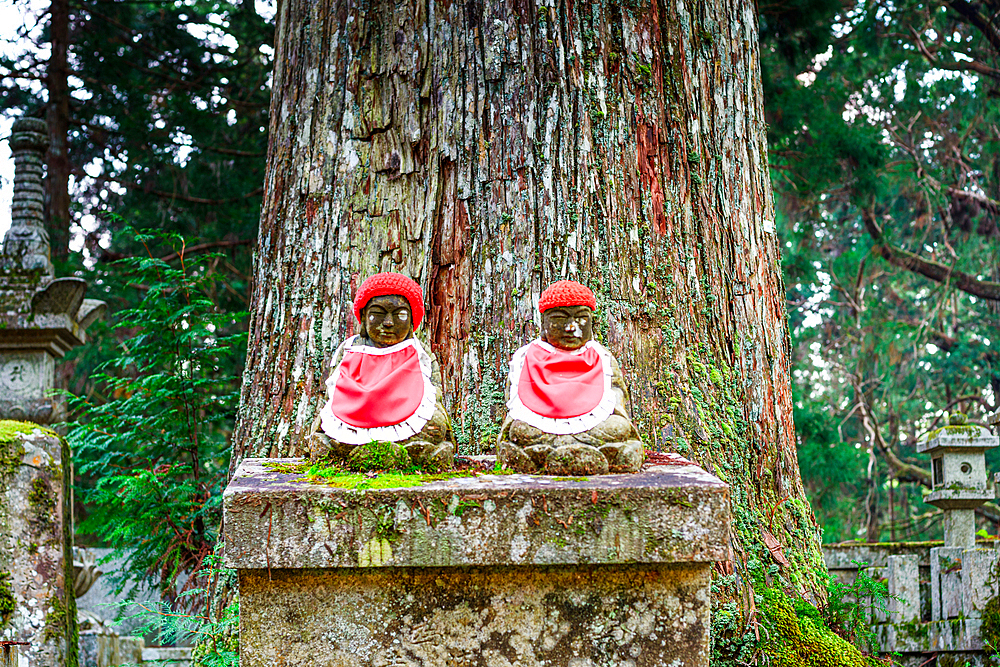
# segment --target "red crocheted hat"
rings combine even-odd
[[[361,321],[361,311],[371,299],[378,296],[399,295],[407,299],[411,307],[414,329],[419,326],[424,315],[423,295],[420,286],[414,281],[403,274],[391,272],[385,272],[376,274],[366,279],[359,288],[354,301],[354,313],[359,322]]]
[[[543,291],[539,300],[540,313],[555,307],[585,305],[596,311],[596,300],[592,291],[586,286],[574,281],[562,280],[552,284]]]

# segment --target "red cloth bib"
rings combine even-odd
[[[521,402],[529,410],[541,416],[554,419],[566,419],[590,413],[601,403],[605,389],[605,375],[602,361],[598,352],[591,347],[577,354],[533,343],[527,351],[518,383],[517,392]]]
[[[402,349],[388,354],[378,354],[379,348],[372,348],[373,353],[369,353],[347,349],[340,364],[339,376],[336,382],[330,405],[333,414],[348,425],[361,428],[373,428],[399,424],[412,416],[420,405],[424,394],[424,382],[417,352],[411,344]]]

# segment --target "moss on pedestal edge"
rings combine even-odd
[[[46,641],[65,637],[67,625],[66,610],[65,604],[61,598],[54,595],[51,599],[51,607],[45,618],[45,623],[43,636]]]
[[[937,429],[929,433],[925,436],[924,441],[929,442],[940,435],[955,436],[964,436],[971,440],[978,438],[981,434],[980,427],[969,425],[949,425]]]
[[[0,629],[5,628],[9,622],[12,615],[16,607],[16,602],[14,598],[10,572],[6,571],[0,570]]]
[[[54,437],[59,437],[55,432],[34,423],[10,420],[0,420],[0,478],[13,474],[16,467],[20,465],[24,452],[24,448],[20,441],[19,435],[28,435],[38,430]]]
[[[980,635],[985,649],[984,664],[993,667],[1000,666],[1000,594],[988,600],[981,613],[982,621]],[[1000,575],[1000,562],[997,562],[992,573],[994,582]]]

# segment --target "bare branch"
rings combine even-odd
[[[882,230],[875,221],[874,213],[869,209],[862,209],[862,216],[866,230],[876,243],[874,251],[882,256],[890,264],[924,276],[936,282],[943,283],[949,282],[960,290],[977,297],[1000,302],[1000,283],[980,280],[966,273],[956,270],[942,263],[922,258],[918,255],[884,242]]]
[[[1000,53],[1000,32],[994,24],[983,15],[979,13],[978,9],[966,0],[948,0],[946,4],[969,21],[967,22],[977,28],[998,53]]]
[[[994,215],[1000,215],[1000,203],[982,194],[967,191],[952,187],[947,188],[947,193],[953,197],[975,202]]]

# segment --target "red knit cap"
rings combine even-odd
[[[596,300],[592,291],[587,287],[577,282],[565,280],[561,280],[552,284],[542,292],[539,301],[539,311],[543,312],[554,307],[573,306],[587,306],[596,311]]]
[[[372,298],[379,296],[398,295],[403,297],[408,301],[411,308],[414,328],[419,326],[424,315],[423,295],[420,286],[414,281],[403,274],[390,272],[376,274],[368,278],[361,284],[354,301],[354,313],[359,322],[361,321],[361,311]]]

